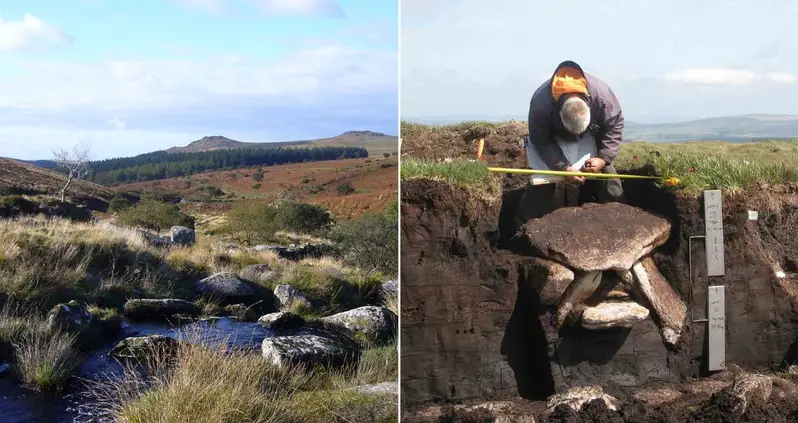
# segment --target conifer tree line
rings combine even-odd
[[[85,178],[98,184],[108,185],[157,180],[194,174],[209,170],[221,170],[257,166],[269,166],[312,161],[321,161],[368,157],[368,151],[361,147],[341,147],[324,146],[320,147],[296,148],[250,148],[228,149],[200,152],[169,153],[161,151],[125,158],[116,158],[92,162],[92,172]]]

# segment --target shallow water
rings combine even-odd
[[[198,334],[203,343],[217,343],[226,342],[229,347],[249,349],[259,351],[262,340],[275,335],[273,331],[258,324],[227,318],[200,321],[179,327],[147,323],[130,323],[119,337],[97,350],[87,353],[74,381],[60,394],[39,393],[22,387],[8,375],[0,376],[0,423],[76,423],[101,422],[105,421],[92,406],[92,400],[86,394],[87,389],[81,380],[93,380],[121,375],[123,368],[114,358],[108,356],[108,352],[122,339],[131,336],[141,336],[158,334],[191,341],[197,339]]]

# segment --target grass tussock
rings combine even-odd
[[[763,183],[772,185],[798,182],[798,142],[776,142],[736,143],[701,141],[683,143],[628,143],[623,145],[616,166],[620,170],[652,165],[664,176],[675,176],[681,180],[683,189],[690,194],[696,194],[709,189],[719,189],[732,193]]]
[[[49,391],[60,390],[75,370],[79,362],[75,336],[58,330],[53,330],[48,333],[36,331],[32,331],[21,337],[19,341],[15,343],[15,355],[14,362],[16,371],[24,384],[36,390]]]
[[[440,161],[410,157],[402,159],[401,179],[406,180],[416,178],[424,178],[447,181],[461,184],[469,186],[479,186],[490,185],[492,177],[486,163],[482,161],[473,161],[468,159],[456,158],[449,161]]]
[[[307,372],[298,368],[280,369],[263,360],[259,355],[242,351],[227,351],[224,346],[204,345],[200,342],[186,345],[180,349],[174,361],[154,360],[144,371],[129,369],[121,380],[102,381],[95,389],[99,402],[116,421],[132,423],[155,421],[167,423],[174,422],[308,422],[397,421],[395,397],[366,395],[349,389],[364,381],[397,381],[396,349],[384,348],[365,355],[359,366],[341,371],[325,371]]]

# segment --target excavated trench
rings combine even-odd
[[[585,421],[639,421],[641,410],[653,421],[723,421],[723,383],[696,388],[691,383],[722,377],[707,372],[707,323],[694,321],[706,317],[707,284],[726,286],[726,367],[767,373],[798,362],[798,237],[798,188],[793,186],[765,187],[723,197],[723,215],[726,276],[707,278],[703,239],[693,240],[690,255],[688,237],[704,234],[703,199],[663,189],[646,180],[623,183],[629,206],[589,205],[574,209],[542,200],[533,207],[530,223],[522,228],[514,217],[524,188],[492,193],[433,180],[417,179],[402,182],[402,398],[406,421],[440,405],[510,401],[526,415],[539,413],[552,395],[579,386],[597,386],[624,403],[618,414],[593,403],[581,413],[611,413],[613,419],[583,417]],[[750,415],[766,405],[750,406],[743,421],[782,421],[791,411],[787,405],[763,411],[779,418]],[[644,394],[667,388],[682,393],[665,401],[646,399]],[[548,421],[584,421],[561,410]],[[798,397],[798,390],[780,390],[779,399]],[[757,220],[749,220],[749,209],[759,212]],[[681,406],[685,413],[662,411]],[[593,247],[580,250],[578,245],[592,242]],[[542,191],[540,198],[551,198]]]

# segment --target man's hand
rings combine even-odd
[[[567,176],[566,179],[569,183],[579,185],[584,183],[585,182],[585,178],[581,176]],[[567,172],[579,172],[580,170],[581,169],[577,169],[573,166],[568,167],[564,170]]]
[[[606,166],[606,162],[603,159],[595,157],[597,158],[591,158],[587,159],[582,170],[583,172],[598,173]]]

